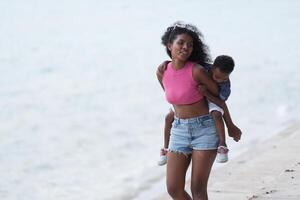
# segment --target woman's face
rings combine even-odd
[[[193,50],[193,39],[190,35],[186,34],[181,34],[177,35],[174,41],[168,47],[171,52],[172,59],[177,59],[181,61],[187,61],[191,54]]]

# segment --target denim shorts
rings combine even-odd
[[[215,123],[211,115],[204,115],[202,116],[192,118],[184,119],[177,118],[176,115],[172,125],[171,134],[170,139],[169,150],[173,152],[188,154],[192,153],[192,150],[209,150],[218,149],[219,139],[215,126]]]

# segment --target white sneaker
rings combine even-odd
[[[158,165],[161,166],[165,165],[167,162],[167,155],[168,149],[162,148],[160,151],[160,158],[158,162]]]
[[[218,163],[224,163],[228,161],[228,153],[229,149],[225,146],[219,146],[217,151],[217,155],[216,160]]]

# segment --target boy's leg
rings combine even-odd
[[[215,122],[216,130],[219,137],[219,145],[217,153],[217,162],[222,163],[227,162],[228,160],[228,149],[226,143],[225,130],[225,126],[223,120],[223,109],[219,107],[215,104],[211,102],[208,102],[209,107],[209,111],[211,114]]]
[[[219,136],[220,142],[219,141],[219,146],[226,146],[225,130],[224,125],[223,119],[222,117],[222,113],[218,111],[214,110],[211,113],[212,116],[215,122],[216,128],[216,130]]]
[[[174,120],[174,112],[171,108],[169,112],[166,116],[165,119],[164,135],[164,148],[167,149],[168,149],[170,136],[170,132],[172,127],[172,124]]]
[[[171,127],[172,129],[172,124],[174,120],[174,112],[171,108],[169,112],[166,116],[165,119],[164,136],[164,147],[161,149],[160,154],[160,158],[158,162],[158,165],[162,166],[163,164],[164,166],[167,162],[167,155],[169,143],[170,137]]]

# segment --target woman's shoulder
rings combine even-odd
[[[193,63],[193,73],[200,74],[205,73],[205,68],[201,65],[197,63]]]
[[[200,81],[205,74],[206,73],[204,67],[201,65],[197,63],[194,63],[192,73],[193,79],[198,82]]]

